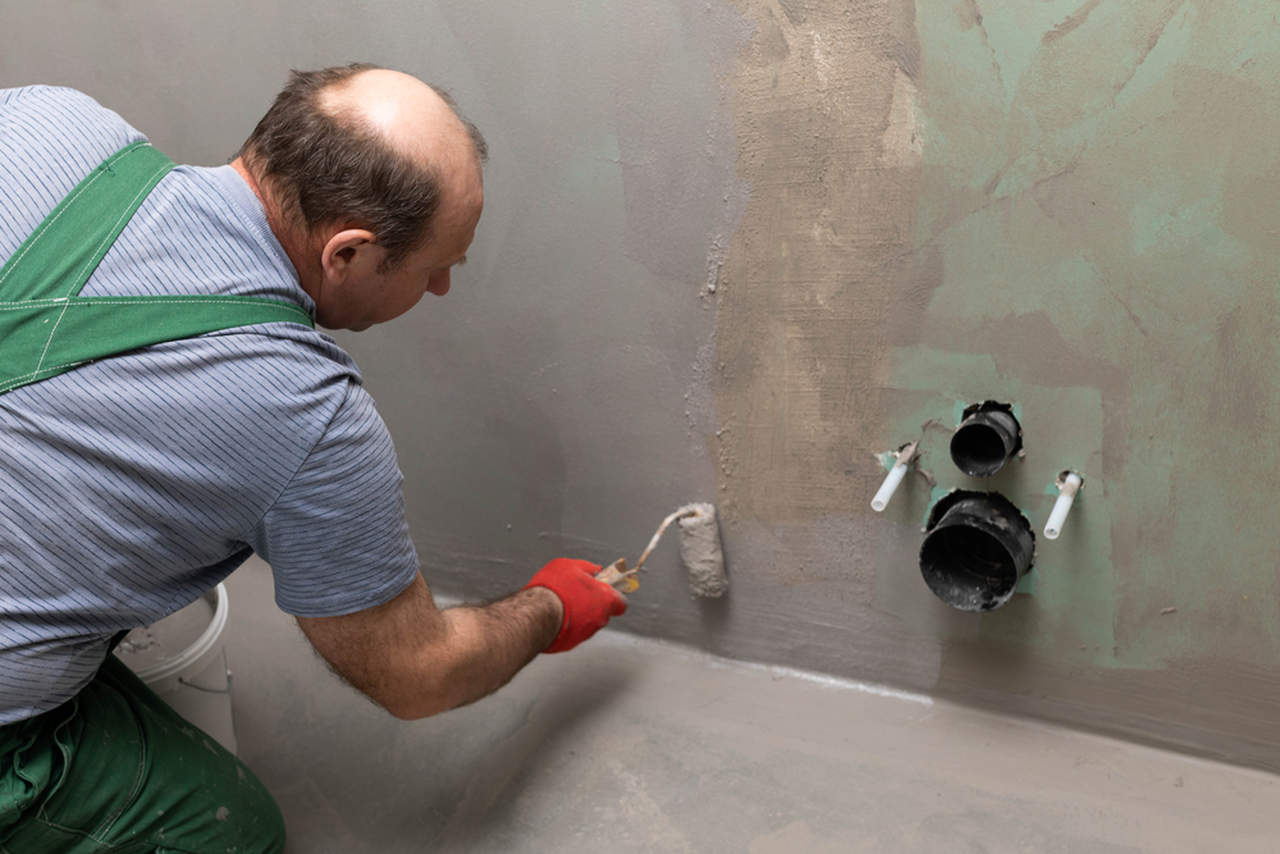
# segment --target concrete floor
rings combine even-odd
[[[293,854],[398,854],[410,852],[867,852],[1275,852],[1280,844],[1280,778],[1023,720],[1005,718],[882,688],[718,659],[678,647],[607,631],[570,654],[541,657],[500,692],[470,707],[413,724],[394,720],[338,681],[310,649],[291,619],[274,609],[269,569],[255,560],[232,576],[228,644],[240,754],[275,793],[287,818]]]

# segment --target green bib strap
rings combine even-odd
[[[30,383],[51,377],[93,360],[147,346],[236,327],[271,322],[290,322],[311,326],[311,319],[303,309],[291,303],[250,297],[179,295],[162,297],[105,297],[35,300],[18,303],[0,303],[0,394]],[[12,354],[23,356],[20,360],[8,358]]]
[[[0,393],[61,373],[82,364],[133,349],[235,327],[272,322],[290,322],[314,327],[310,316],[295,304],[263,298],[210,295],[81,298],[78,294],[147,195],[174,166],[173,161],[147,143],[134,143],[111,156],[86,177],[42,222],[0,270]]]
[[[11,303],[23,300],[74,296],[78,293],[149,192],[175,165],[169,158],[144,141],[123,148],[97,167],[66,196],[23,243],[0,271],[0,298]]]

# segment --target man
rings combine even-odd
[[[185,606],[257,551],[272,565],[277,601],[336,672],[400,719],[420,718],[474,701],[500,687],[539,652],[569,650],[625,609],[625,601],[585,561],[553,560],[522,590],[491,605],[438,610],[422,577],[404,518],[399,472],[389,436],[349,357],[311,325],[360,330],[407,312],[426,293],[447,294],[451,267],[463,261],[481,213],[484,141],[444,97],[411,76],[360,65],[295,74],[229,167],[174,167],[123,120],[79,92],[45,86],[0,91],[0,394],[0,852],[191,851],[279,852],[284,829],[277,807],[247,769],[183,721],[109,654],[114,638]]]

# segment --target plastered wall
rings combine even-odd
[[[721,603],[689,599],[671,542],[658,551],[621,627],[744,658],[823,670],[1140,738],[1273,769],[1280,768],[1277,602],[1280,568],[1270,497],[1279,485],[1276,317],[1280,166],[1280,23],[1273,3],[924,0],[732,0],[573,4],[557,0],[267,4],[54,3],[0,10],[8,47],[0,56],[0,85],[47,81],[81,87],[125,115],[180,161],[224,163],[264,109],[288,70],[359,59],[390,64],[450,88],[491,141],[485,218],[452,293],[379,330],[340,338],[359,360],[399,447],[412,525],[429,581],[440,591],[484,598],[508,592],[553,555],[634,559],[665,512],[693,498],[720,504],[733,589]],[[990,396],[1019,404],[1028,452],[994,484],[1042,527],[1059,469],[1083,470],[1087,488],[1060,541],[1040,544],[1036,568],[1007,607],[984,616],[953,612],[931,597],[916,568],[921,522],[935,493],[914,476],[881,516],[867,506],[883,472],[875,455],[921,435],[921,423]],[[921,462],[944,488],[974,485],[949,466],[944,431],[929,432]]]
[[[740,170],[753,190],[729,263],[717,328],[720,475],[728,514],[796,540],[763,572],[784,590],[808,590],[845,612],[818,618],[860,635],[846,668],[998,706],[1118,729],[1275,767],[1277,600],[1280,566],[1269,498],[1280,480],[1276,354],[1277,237],[1277,98],[1267,89],[1280,61],[1280,28],[1273,3],[1217,5],[1190,2],[959,3],[747,3],[756,31],[734,77]],[[924,459],[942,488],[985,486],[959,475],[947,457],[947,434],[921,429],[930,418],[954,424],[962,406],[992,397],[1020,406],[1028,454],[994,481],[1040,528],[1049,512],[1056,473],[1067,467],[1086,473],[1086,492],[1061,541],[1039,543],[1037,566],[1009,607],[978,617],[945,611],[925,593],[915,569],[921,519],[938,492],[916,477],[881,519],[864,504],[878,476],[869,456],[923,436]]]

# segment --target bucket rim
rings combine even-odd
[[[179,674],[198,661],[214,647],[226,626],[229,613],[229,596],[224,584],[220,582],[211,590],[201,594],[201,598],[206,598],[212,593],[214,600],[214,613],[209,623],[195,640],[175,656],[139,669],[134,673],[145,683],[150,684],[163,681]]]

